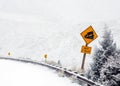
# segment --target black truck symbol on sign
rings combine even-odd
[[[85,36],[85,38],[90,39],[94,39],[94,35],[92,30],[91,32],[88,32]]]

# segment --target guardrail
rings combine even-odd
[[[30,59],[27,59],[23,58],[25,59],[21,58],[16,58],[4,57],[0,57],[0,59],[9,60],[18,61],[22,62],[35,64],[44,66],[52,69],[62,71],[67,75],[71,76],[75,76],[78,80],[83,82],[89,86],[101,86],[99,84],[92,81],[80,75],[68,70],[65,70],[65,69],[61,67],[48,64],[44,62],[36,61],[34,61]]]

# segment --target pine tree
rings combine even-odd
[[[101,60],[102,60],[101,57],[101,56],[103,52],[104,51],[96,49],[96,53],[94,54],[95,56],[93,59],[93,64],[92,62],[91,67],[89,71],[88,72],[87,77],[92,80],[94,81],[98,81],[98,80],[100,76],[100,72],[99,72],[101,69],[102,64],[103,64]],[[98,58],[95,58],[96,57]]]
[[[107,61],[103,67],[101,71],[100,79],[103,85],[104,83],[104,86],[120,86],[120,52],[117,52],[114,56],[110,56]]]
[[[108,60],[109,56],[113,56],[115,54],[116,50],[116,45],[117,44],[113,43],[113,38],[111,34],[111,31],[107,30],[108,28],[106,25],[104,29],[105,29],[105,31],[102,38],[103,38],[102,41],[101,43],[100,41],[100,48],[96,48],[93,58],[93,64],[92,62],[91,67],[87,74],[87,77],[92,80],[98,82],[100,78],[100,72],[103,66],[107,61],[107,58]]]

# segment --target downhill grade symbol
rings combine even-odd
[[[84,40],[85,40],[86,44],[89,44],[90,43],[98,37],[96,33],[92,27],[93,26],[89,26],[88,28],[81,33],[80,33]]]

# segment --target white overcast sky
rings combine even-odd
[[[7,12],[27,14],[31,14],[43,16],[46,18],[50,19],[55,19],[61,21],[77,21],[75,22],[84,21],[100,21],[116,19],[120,18],[120,0],[0,0],[0,12]]]

